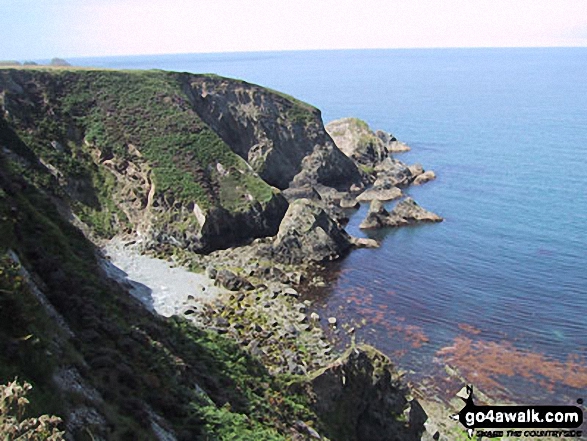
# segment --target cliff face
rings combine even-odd
[[[273,186],[284,189],[291,185],[317,184],[348,189],[351,184],[360,182],[361,176],[354,163],[350,160],[336,147],[323,127],[319,110],[309,105],[282,94],[247,83],[218,77],[189,76],[182,76],[186,93],[190,98],[198,115],[240,156],[247,161],[264,180]]]

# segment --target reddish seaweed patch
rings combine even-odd
[[[570,356],[563,362],[551,359],[543,354],[531,352],[517,348],[508,342],[497,342],[473,341],[469,338],[458,336],[454,341],[453,345],[441,349],[436,353],[448,364],[456,367],[467,379],[481,388],[498,390],[502,388],[498,381],[500,377],[510,377],[519,376],[548,390],[552,391],[556,385],[563,385],[574,388],[587,388],[587,361],[577,356]]]
[[[468,333],[469,334],[477,335],[481,333],[481,330],[480,330],[469,324],[463,323],[459,323],[458,326],[458,328]]]

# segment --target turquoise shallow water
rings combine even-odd
[[[213,73],[240,78],[289,93],[322,109],[324,122],[344,116],[358,116],[373,127],[390,131],[413,147],[412,152],[397,156],[407,162],[420,162],[437,173],[438,180],[408,191],[421,205],[442,215],[447,220],[440,224],[378,232],[383,247],[376,250],[357,250],[336,266],[338,276],[318,296],[317,306],[322,314],[334,314],[344,323],[368,323],[357,332],[357,338],[371,342],[394,356],[404,368],[439,377],[445,360],[462,368],[470,380],[492,391],[521,400],[574,396],[587,388],[587,81],[587,49],[463,49],[332,51],[154,56],[71,60],[76,64],[123,68],[150,68]],[[362,235],[357,226],[364,214],[365,206],[352,218],[347,230],[353,234]],[[509,372],[485,371],[497,357],[499,366],[512,365]]]

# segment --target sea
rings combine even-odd
[[[437,180],[406,190],[420,205],[442,216],[445,222],[366,233],[357,228],[369,207],[351,212],[347,231],[356,236],[376,238],[382,242],[379,249],[359,249],[330,267],[327,286],[308,293],[321,317],[337,317],[338,328],[329,332],[343,345],[352,341],[369,343],[389,355],[410,380],[424,385],[431,392],[449,397],[467,381],[494,399],[521,404],[573,404],[587,393],[587,48],[503,48],[479,49],[348,50],[166,55],[71,59],[73,65],[131,69],[157,69],[217,74],[241,79],[287,93],[320,108],[325,123],[348,115],[365,120],[374,129],[389,131],[413,149],[395,157],[409,164],[417,162],[436,173]]]

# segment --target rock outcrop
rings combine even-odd
[[[435,179],[437,177],[436,176],[434,172],[430,170],[431,171],[426,171],[416,177],[413,182],[414,185],[420,185]]]
[[[313,202],[307,199],[299,199],[291,203],[282,221],[275,239],[272,244],[274,259],[281,262],[294,263],[301,263],[307,261],[320,262],[334,260],[346,254],[352,246],[351,238],[339,224],[329,217],[325,210]]]
[[[391,361],[384,355],[373,348],[366,346],[359,346],[350,349],[336,362],[322,370],[310,375],[311,388],[315,397],[314,407],[317,413],[331,430],[330,437],[339,441],[418,441],[423,433],[427,416],[418,401],[410,397],[407,388],[402,382]]]
[[[421,207],[411,198],[407,197],[396,205],[392,211],[391,214],[399,217],[405,220],[409,223],[428,222],[440,222],[443,220],[440,216]]]
[[[386,227],[394,227],[408,224],[408,222],[399,216],[393,215],[386,210],[381,201],[376,199],[371,201],[369,210],[364,220],[360,224],[359,228],[364,229],[374,229]]]
[[[397,199],[402,196],[402,191],[398,188],[394,186],[387,188],[373,185],[373,187],[368,189],[356,197],[356,200],[360,202],[368,202],[373,200],[386,201]]]
[[[366,217],[360,225],[360,229],[373,229],[385,227],[395,227],[424,222],[440,222],[443,220],[440,216],[421,208],[412,198],[408,197],[398,203],[390,213],[386,210],[381,201],[377,200],[373,200],[370,205],[368,213]]]
[[[345,118],[329,122],[325,128],[341,151],[347,156],[362,166],[371,167],[381,162],[387,157],[389,153],[386,147],[379,137],[376,136],[365,122],[356,118]]]
[[[398,141],[396,137],[390,133],[385,132],[381,130],[377,130],[376,135],[383,143],[387,149],[391,153],[401,153],[406,152],[412,149],[406,144],[402,142]]]
[[[355,164],[345,156],[333,142],[324,129],[319,110],[294,98],[245,82],[213,76],[185,75],[181,77],[183,88],[198,115],[217,133],[232,150],[248,162],[251,166],[267,183],[283,190],[291,185],[299,186],[317,184],[348,189],[351,184],[361,182],[361,176]]]

